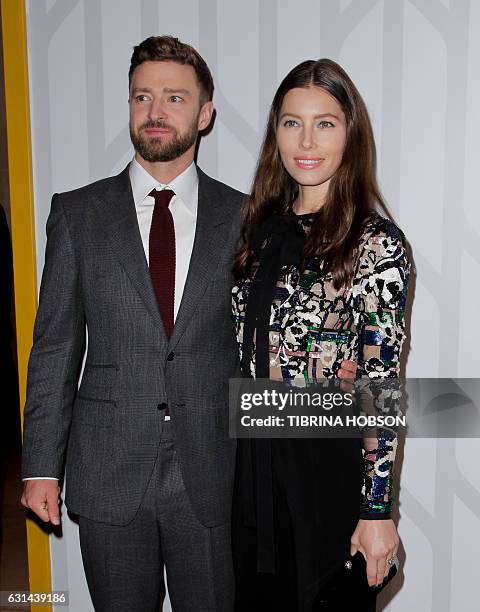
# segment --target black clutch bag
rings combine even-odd
[[[392,579],[398,571],[398,562],[396,558],[382,584],[377,586],[369,586],[366,573],[366,560],[361,553],[357,552],[353,557],[349,557],[321,589],[315,598],[312,610],[314,612],[344,612],[368,609],[368,605],[374,604],[376,596]]]

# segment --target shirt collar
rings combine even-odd
[[[145,205],[149,206],[153,204],[153,199],[146,199],[149,193],[156,188],[167,188],[172,189],[192,213],[196,213],[198,201],[198,175],[194,161],[179,175],[168,184],[159,183],[154,177],[150,175],[144,167],[134,158],[130,164],[129,173],[135,205],[137,207]]]

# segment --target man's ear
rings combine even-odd
[[[198,127],[199,131],[205,130],[210,124],[214,110],[214,106],[212,101],[208,101],[203,104],[200,111],[198,122]]]

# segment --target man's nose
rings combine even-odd
[[[149,112],[149,119],[154,120],[166,119],[167,115],[164,102],[160,99],[153,99],[150,105]]]

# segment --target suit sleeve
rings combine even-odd
[[[405,335],[405,320],[404,313],[410,267],[403,234],[392,224],[371,234],[364,246],[355,285],[357,312],[361,313],[360,335],[359,372],[363,379],[356,388],[360,390],[359,398],[363,411],[379,416],[396,413],[399,403],[399,367],[401,350]],[[390,519],[393,499],[392,494],[393,470],[397,444],[396,430],[385,427],[377,427],[375,438],[364,438],[364,471],[360,519]]]
[[[44,475],[54,478],[62,477],[66,449],[72,414],[72,407],[77,387],[78,377],[85,346],[85,318],[81,294],[79,268],[61,195],[55,194],[52,199],[51,211],[47,223],[47,245],[40,292],[39,304],[34,329],[33,345],[29,360],[27,382],[27,397],[24,413],[22,472],[23,479]]]

